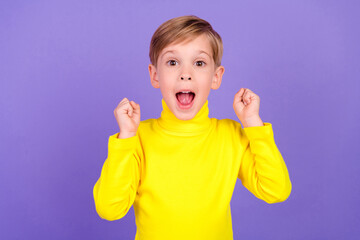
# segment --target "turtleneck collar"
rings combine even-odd
[[[159,126],[164,130],[168,132],[172,132],[178,135],[190,135],[197,134],[203,132],[208,131],[211,124],[211,120],[208,116],[209,112],[208,105],[208,99],[204,104],[195,117],[189,120],[181,120],[176,117],[171,111],[163,99],[162,100],[162,105],[163,109],[161,113],[161,117],[157,119]]]

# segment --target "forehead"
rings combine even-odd
[[[187,38],[181,42],[173,43],[170,44],[161,51],[160,56],[161,57],[168,54],[180,54],[184,52],[189,52],[189,53],[198,55],[203,54],[207,55],[211,57],[212,50],[209,39],[206,35],[202,34],[203,35],[198,36],[195,38]]]
[[[172,54],[176,55],[181,53],[181,51],[178,51],[174,49],[175,50],[167,50],[162,53],[160,57],[162,57],[166,56],[170,54]],[[209,56],[207,57],[211,57],[211,53],[207,51],[203,50],[197,50],[192,52],[194,55],[198,55],[203,54]]]

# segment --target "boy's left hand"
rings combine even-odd
[[[259,96],[254,93],[249,89],[243,88],[241,88],[235,95],[234,100],[233,107],[237,116],[243,125],[243,127],[264,126],[264,125],[259,115],[260,100]]]

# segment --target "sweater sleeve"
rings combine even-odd
[[[118,138],[119,133],[110,136],[108,142],[108,155],[103,165],[100,176],[93,188],[93,194],[96,210],[99,216],[104,219],[111,221],[119,219],[126,215],[135,200],[137,190],[140,178],[141,164],[141,152],[137,146],[139,143],[137,135],[129,138],[121,139]]]
[[[238,175],[238,178],[241,179],[243,185],[258,198],[263,200],[268,203],[275,203],[285,201],[290,195],[292,187],[287,168],[281,154],[276,146],[273,134],[272,124],[270,123],[264,122],[264,126],[260,126],[243,128],[240,127],[241,137],[242,138],[241,142],[243,146],[241,163]]]

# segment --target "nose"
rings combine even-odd
[[[184,64],[180,70],[179,68],[180,72],[180,79],[183,80],[191,80],[192,70],[192,68],[190,64],[189,65],[185,64]]]
[[[189,80],[191,80],[191,77],[187,77],[181,76],[181,80],[183,80],[187,78]]]

